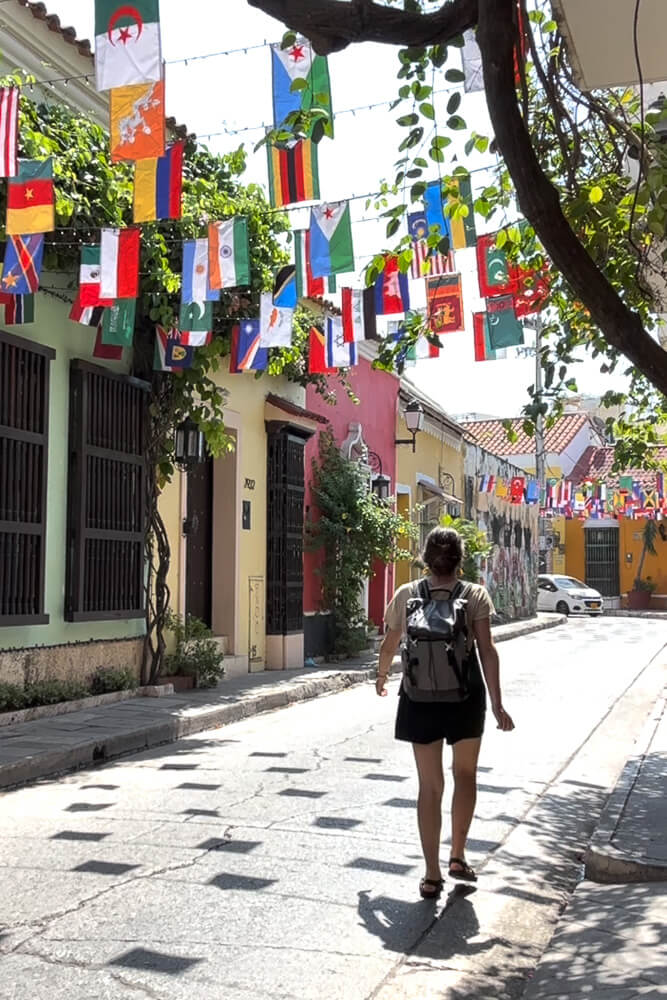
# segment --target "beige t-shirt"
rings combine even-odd
[[[466,615],[470,648],[474,641],[473,622],[490,618],[496,612],[493,603],[487,591],[483,586],[476,584],[465,584]],[[398,588],[385,612],[384,620],[388,629],[399,630],[405,635],[406,625],[406,606],[408,599],[417,596],[418,586],[419,581],[414,581]],[[445,591],[439,591],[433,585],[433,578],[429,576],[426,579],[436,598],[440,596],[444,598],[449,594]]]

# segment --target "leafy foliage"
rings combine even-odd
[[[464,541],[464,557],[461,569],[461,575],[466,581],[474,583],[479,582],[479,560],[488,558],[493,550],[493,543],[489,541],[485,531],[480,530],[474,522],[463,518],[457,518],[450,515],[444,515],[440,521],[441,526],[457,531]]]
[[[184,621],[181,616],[168,612],[165,625],[174,635],[176,646],[174,652],[166,657],[164,666],[166,674],[194,676],[198,687],[214,687],[224,674],[223,655],[217,642],[213,637],[213,633],[204,623],[194,616],[187,615]]]
[[[645,522],[642,533],[642,538],[643,546],[635,580],[632,587],[636,590],[646,590],[652,593],[656,588],[656,584],[648,578],[645,581],[642,576],[646,555],[649,554],[656,556],[657,552],[655,545],[658,534],[658,525],[654,520],[648,519]]]
[[[323,560],[320,572],[322,584],[322,607],[333,614],[335,653],[351,655],[359,651],[366,643],[368,623],[360,606],[360,598],[365,583],[373,574],[373,560],[389,563],[410,557],[410,553],[400,546],[401,541],[416,537],[416,527],[393,509],[390,503],[380,501],[369,489],[368,477],[359,465],[344,458],[330,433],[321,433],[319,462],[313,461],[313,495],[320,517],[306,524],[306,542],[309,550],[322,550]]]

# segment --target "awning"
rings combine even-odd
[[[462,506],[464,501],[446,492],[436,483],[436,481],[427,475],[417,473],[417,484],[427,490],[447,503],[455,504]]]

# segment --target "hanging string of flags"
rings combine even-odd
[[[185,141],[167,142],[164,76],[158,0],[139,0],[130,7],[117,0],[95,0],[95,78],[98,91],[109,91],[110,151],[113,163],[134,162],[133,226],[102,230],[99,244],[81,244],[80,281],[69,319],[96,328],[95,357],[118,357],[132,342],[140,282],[141,224],[181,219]],[[509,347],[524,342],[519,317],[541,308],[548,290],[545,278],[511,264],[496,235],[477,236],[470,175],[443,184],[439,179],[426,185],[422,209],[406,217],[413,255],[408,275],[396,254],[384,254],[384,267],[370,288],[341,287],[341,314],[325,313],[322,333],[311,330],[309,367],[324,374],[357,364],[359,341],[377,339],[377,316],[405,315],[410,309],[410,281],[425,280],[429,335],[405,353],[409,360],[439,357],[438,336],[465,329],[461,274],[456,271],[456,252],[476,247],[480,293],[487,301],[487,312],[474,315],[474,359],[499,360]],[[288,46],[270,43],[273,126],[278,131],[294,112],[327,111],[314,117],[310,135],[285,142],[266,141],[270,206],[275,212],[311,204],[308,228],[293,230],[294,263],[276,275],[274,288],[261,294],[259,318],[243,320],[232,329],[232,372],[265,370],[270,349],[291,345],[294,313],[299,298],[321,298],[337,289],[337,276],[355,273],[351,200],[324,202],[320,198],[319,149],[322,139],[335,137],[328,60],[314,52],[309,41],[296,36]],[[34,322],[34,294],[39,287],[46,235],[55,230],[55,198],[52,160],[18,160],[19,87],[0,88],[0,175],[8,178],[7,243],[0,287],[0,303],[15,322]],[[222,291],[249,286],[251,277],[247,219],[235,218],[209,222],[206,237],[183,241],[183,268],[178,328],[156,328],[155,366],[162,371],[179,371],[193,363],[194,350],[212,339],[214,305]],[[400,340],[406,328],[399,322],[389,334]],[[426,241],[436,232],[442,240],[435,250]],[[466,89],[476,89],[470,84],[465,49]]]
[[[667,500],[664,472],[657,472],[653,486],[635,479],[631,475],[620,476],[612,489],[606,482],[587,480],[580,484],[574,484],[570,481],[551,478],[547,481],[542,500],[542,515],[547,516],[562,515],[569,519],[575,518],[588,519],[614,518],[643,519],[660,519],[667,516]]]

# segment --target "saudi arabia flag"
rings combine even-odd
[[[162,65],[159,18],[159,0],[136,0],[129,4],[116,0],[95,0],[95,45],[96,87],[100,91],[160,80],[162,73]]]

